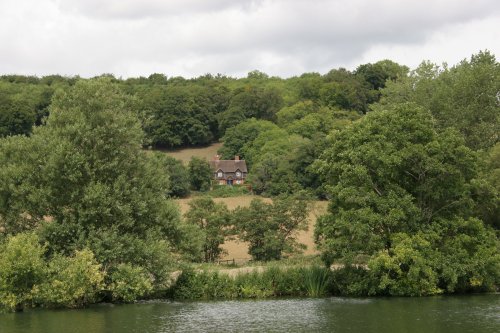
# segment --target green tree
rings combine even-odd
[[[330,209],[331,214],[323,219],[318,225],[318,235],[325,240],[321,242],[326,254],[334,259],[352,260],[361,254],[370,255],[375,251],[391,248],[391,234],[397,232],[411,232],[417,230],[419,225],[432,223],[433,219],[469,213],[471,209],[469,193],[470,183],[476,172],[475,155],[463,145],[459,136],[452,132],[440,135],[436,132],[431,115],[413,104],[403,104],[390,111],[383,111],[370,114],[359,122],[333,135],[331,145],[322,156],[318,169],[329,186],[329,193],[332,198]],[[353,238],[353,233],[358,236]]]
[[[312,101],[306,100],[307,101],[302,101],[295,104],[291,106],[283,107],[277,114],[277,123],[280,127],[284,127],[289,124],[296,120],[298,120],[304,117],[309,114],[316,112],[317,107]]]
[[[142,90],[137,94],[141,102],[139,107],[144,129],[150,142],[154,145],[171,147],[183,145],[192,145],[207,144],[213,141],[218,135],[218,125],[216,116],[220,109],[220,104],[217,98],[220,91],[197,85],[182,86],[156,85]]]
[[[112,266],[123,261],[143,264],[154,260],[143,246],[146,238],[152,248],[167,240],[173,243],[177,236],[178,208],[166,198],[169,187],[168,175],[141,148],[143,136],[139,121],[129,107],[129,99],[121,93],[119,89],[107,79],[79,80],[69,91],[59,91],[54,97],[47,124],[36,128],[30,138],[16,137],[0,140],[0,160],[3,166],[0,175],[0,222],[5,233],[14,233],[27,229],[36,229],[48,244],[50,252],[70,254],[88,247],[95,253],[100,263]],[[125,245],[127,251],[121,249]]]
[[[384,88],[387,80],[395,80],[406,77],[409,70],[408,66],[400,65],[390,60],[385,59],[377,62],[373,64],[369,63],[358,66],[355,72],[355,75],[360,76],[365,80],[371,84],[373,90],[378,90]]]
[[[229,211],[224,203],[215,203],[211,197],[198,197],[200,198],[195,198],[189,202],[189,211],[185,214],[186,222],[192,225],[195,225],[203,235],[204,240],[203,244],[202,257],[204,262],[215,262],[225,252],[220,246],[224,243],[225,239],[230,233],[231,216]]]
[[[221,154],[223,159],[230,159],[237,155],[244,159],[246,158],[246,152],[244,148],[256,139],[263,132],[273,129],[278,129],[278,126],[269,121],[263,120],[258,120],[254,118],[251,118],[228,129],[222,139],[223,145],[219,150],[219,154]]]
[[[298,182],[297,176],[293,171],[290,162],[294,160],[298,150],[303,146],[306,140],[296,135],[290,135],[281,129],[264,132],[247,148],[247,160],[251,167],[248,180],[252,183],[253,189],[256,193],[268,195],[291,194],[297,191],[301,188]]]
[[[458,130],[464,136],[467,146],[475,150],[489,148],[499,142],[500,120],[498,93],[500,89],[500,66],[493,55],[486,51],[472,56],[470,60],[464,60],[450,69],[445,65],[441,68],[429,62],[423,63],[405,79],[394,82],[388,82],[386,88],[382,90],[382,96],[381,100],[382,108],[386,105],[408,101],[417,103],[424,108],[430,110],[437,121],[438,127],[442,129],[452,127]]]
[[[249,85],[241,89],[237,89],[231,99],[227,110],[222,113],[219,118],[220,133],[225,133],[226,129],[236,125],[245,119],[252,118],[267,120],[275,120],[276,114],[283,104],[283,99],[279,91],[273,88],[263,88],[256,86]]]
[[[169,187],[167,192],[168,196],[182,198],[188,196],[190,192],[190,179],[187,167],[179,160],[160,152],[154,152],[153,154],[158,163],[158,168],[161,168],[165,170],[169,177]]]
[[[370,263],[376,281],[382,283],[387,272],[394,281],[389,285],[380,285],[375,293],[401,295],[432,294],[450,285],[447,281],[443,266],[447,265],[454,273],[467,281],[472,287],[474,276],[472,272],[475,266],[484,273],[477,283],[484,287],[497,278],[492,272],[485,269],[484,262],[475,261],[481,254],[488,253],[493,254],[498,245],[491,231],[480,221],[472,219],[475,204],[471,194],[472,183],[477,175],[477,155],[464,145],[463,139],[454,131],[439,132],[430,114],[414,104],[400,104],[389,110],[375,112],[332,136],[330,146],[322,156],[316,167],[326,183],[331,200],[328,214],[318,221],[315,233],[326,263],[341,262],[347,265]],[[465,243],[457,244],[458,239],[471,239],[469,228],[476,228],[480,246]],[[448,256],[447,244],[453,244],[455,253],[461,253],[462,257]],[[455,221],[472,221],[467,227],[450,232],[459,223]],[[500,257],[493,255],[490,264],[497,268]],[[402,271],[392,271],[396,264]],[[423,234],[422,239],[415,238],[419,233]],[[428,258],[430,262],[426,262],[421,258]],[[436,232],[441,236],[432,237]],[[456,289],[451,286],[448,291]]]
[[[234,212],[234,217],[237,222],[237,227],[240,239],[249,242],[249,253],[254,260],[265,261],[281,259],[284,254],[291,254],[299,252],[304,248],[303,244],[298,243],[297,238],[297,232],[303,230],[307,230],[309,209],[306,201],[295,199],[291,197],[281,197],[276,199],[271,203],[266,203],[259,199],[253,199],[249,207],[238,207]]]
[[[325,82],[322,86],[320,92],[320,97],[323,105],[333,108],[339,108],[349,110],[355,110],[359,112],[366,113],[368,109],[368,104],[372,99],[370,87],[368,83],[363,79],[344,69],[341,68],[336,70],[332,70],[323,77]]]
[[[207,191],[210,189],[211,183],[213,176],[213,172],[209,164],[205,158],[201,158],[193,156],[189,162],[188,167],[189,176],[191,184],[192,189],[198,191]]]

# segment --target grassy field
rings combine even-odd
[[[215,155],[217,154],[217,150],[222,146],[222,143],[215,143],[211,145],[206,147],[187,148],[172,150],[160,150],[170,156],[180,160],[187,165],[190,159],[194,156],[202,158],[206,158],[208,162],[208,160],[212,160]]]
[[[318,217],[326,212],[328,202],[324,201],[315,201],[309,216],[309,230],[304,232],[300,232],[297,239],[308,247],[303,253],[307,255],[317,254],[315,248],[313,235],[314,233],[314,226]],[[235,259],[236,262],[243,262],[249,259],[247,243],[236,240],[234,241],[228,241],[222,246],[228,253],[221,259],[225,260],[230,260]],[[258,196],[249,195],[244,196],[225,198],[215,198],[214,201],[219,202],[223,202],[227,205],[229,209],[234,209],[239,206],[243,207],[248,206],[253,198],[257,198]],[[188,198],[186,199],[180,199],[176,200],[183,215],[189,208],[188,203],[192,199]],[[271,199],[263,198],[266,201],[270,203]]]

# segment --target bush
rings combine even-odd
[[[272,280],[269,275],[267,279],[263,279],[263,274],[256,271],[252,271],[254,272],[239,274],[235,279],[235,283],[237,287],[238,291],[238,297],[245,298],[263,298],[273,296],[274,292],[272,286]]]
[[[35,294],[39,284],[43,281],[46,269],[46,265],[43,259],[44,252],[44,248],[39,245],[36,235],[26,233],[7,238],[6,242],[0,245],[0,306],[4,307],[8,310],[13,310],[18,311],[33,305],[33,295]]]
[[[393,241],[394,245],[390,255],[387,251],[381,251],[372,257],[369,262],[370,273],[374,279],[373,281],[377,281],[374,292],[379,295],[404,296],[421,296],[438,294],[442,292],[437,285],[438,277],[432,266],[435,261],[429,242],[419,236],[410,237],[405,234],[396,234]]]
[[[217,272],[196,272],[190,268],[182,272],[173,288],[172,286],[171,294],[174,299],[203,299],[226,298],[236,298],[237,292],[233,279],[224,274],[220,274]]]
[[[112,295],[112,300],[115,301],[131,302],[140,298],[149,293],[153,290],[151,279],[142,267],[135,267],[129,264],[119,264],[111,274],[110,290]]]
[[[223,298],[227,299],[242,298],[262,298],[284,296],[305,296],[318,297],[326,295],[332,288],[332,281],[331,274],[328,269],[315,266],[307,267],[302,266],[283,268],[275,266],[271,266],[261,272],[256,270],[239,274],[233,278],[225,273],[201,271],[197,272],[191,269],[184,270],[171,290],[172,297],[176,299],[210,299]]]
[[[367,296],[373,283],[369,274],[369,271],[364,268],[360,267],[352,266],[347,266],[342,268],[336,269],[332,271],[332,287],[331,292],[335,295],[363,296]]]
[[[230,186],[224,185],[215,185],[212,191],[208,192],[207,195],[208,195],[215,198],[224,198],[241,196],[250,194],[250,193],[249,189],[245,186],[237,185]]]
[[[40,286],[36,293],[37,302],[45,306],[56,307],[64,307],[75,308],[84,306],[98,301],[99,292],[103,289],[104,274],[101,269],[101,265],[96,260],[93,253],[87,249],[80,251],[76,251],[73,257],[65,257],[57,254],[49,263],[47,279]]]
[[[108,268],[111,273],[120,263],[126,263],[143,268],[149,274],[153,277],[152,282],[155,289],[167,289],[170,283],[170,273],[172,272],[173,260],[172,251],[169,243],[161,238],[162,237],[154,232],[149,232],[146,236],[142,237],[132,233],[126,233],[122,232],[116,228],[104,229],[94,230],[90,233],[85,241],[85,245],[92,249],[98,261]]]

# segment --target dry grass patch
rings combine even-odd
[[[204,158],[208,160],[212,160],[215,155],[217,154],[217,150],[222,147],[222,143],[215,143],[211,145],[206,147],[185,148],[181,149],[167,150],[165,149],[157,150],[165,153],[170,156],[180,160],[186,165],[187,165],[190,160],[193,156],[201,158]]]

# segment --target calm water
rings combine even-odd
[[[82,310],[35,310],[23,313],[11,314],[0,314],[0,333],[35,332],[45,333],[60,332],[88,333],[99,332],[252,332],[421,332],[427,333],[434,332],[500,332],[500,295],[482,295],[422,298],[358,298],[288,299],[249,301],[191,302],[186,303],[170,302],[156,302],[128,305],[101,305]]]

